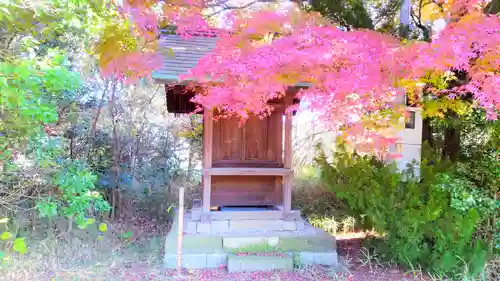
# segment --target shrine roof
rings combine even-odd
[[[215,36],[205,35],[193,36],[189,38],[183,38],[182,36],[175,34],[165,34],[160,37],[159,48],[159,53],[163,55],[163,66],[158,70],[153,72],[152,76],[156,83],[163,84],[175,84],[183,82],[180,78],[181,75],[189,74],[189,70],[195,67],[201,58],[215,48],[217,39]]]

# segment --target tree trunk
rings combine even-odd
[[[85,152],[85,156],[88,161],[89,158],[91,149],[96,130],[97,123],[99,119],[101,112],[102,106],[103,108],[104,99],[106,96],[109,85],[109,81],[105,81],[105,87],[103,90],[101,98],[92,124],[90,132],[89,131],[88,142],[87,147]]]
[[[460,150],[460,130],[459,126],[455,125],[451,125],[445,129],[444,136],[443,157],[449,159],[455,162],[458,158]],[[452,118],[456,118],[454,117],[449,117]]]
[[[401,38],[405,38],[405,39],[409,37],[410,18],[411,10],[411,0],[403,0],[401,5],[400,16],[400,27],[399,34]]]
[[[112,209],[110,214],[111,218],[117,218],[117,205],[118,201],[116,200],[117,194],[116,192],[119,188],[120,166],[120,147],[116,116],[116,81],[114,81],[112,90],[108,98],[108,102],[110,106],[109,112],[112,124],[113,138],[112,148],[113,152],[112,180],[111,187],[112,191]]]
[[[194,140],[190,140],[189,143],[188,163],[188,170],[187,172],[188,180],[191,180],[192,176],[192,173],[194,169],[194,163],[195,163],[194,159],[195,153],[194,144]]]
[[[431,119],[429,118],[425,118],[423,119],[422,138],[422,142],[427,142],[430,146],[431,148],[435,148],[435,144],[433,136],[433,129],[431,123]]]
[[[74,141],[75,137],[76,123],[74,120],[72,123],[70,138],[70,148],[69,146],[70,152],[70,159],[75,159],[74,150]]]

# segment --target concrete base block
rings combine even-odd
[[[296,224],[296,230],[301,231],[299,230],[303,230],[305,228],[305,224],[304,221],[300,220],[299,220],[295,222]]]
[[[274,231],[278,231],[283,230],[284,226],[284,221],[282,220],[237,220],[233,221],[230,221],[229,226],[230,224],[230,230],[259,230]]]
[[[279,245],[279,237],[268,237],[267,239],[269,248],[272,249],[277,248]]]
[[[221,220],[219,221],[212,221],[211,224],[211,232],[214,233],[221,233],[228,232],[229,230],[229,220]]]
[[[197,233],[197,222],[195,221],[189,221],[187,224],[185,230],[184,228],[184,232],[193,234]]]
[[[230,253],[241,252],[266,252],[268,248],[268,241],[267,237],[224,237],[223,240],[223,250]]]
[[[202,209],[200,208],[195,208],[191,209],[191,220],[194,221],[199,221],[201,218]]]
[[[315,254],[314,252],[314,264],[320,265],[333,266],[338,264],[338,260],[337,253],[335,252],[324,253],[320,253],[316,252]]]
[[[207,255],[205,254],[183,254],[181,263],[183,268],[192,269],[196,269],[207,268]],[[171,269],[172,268],[176,268],[177,264],[177,255],[175,254],[166,254],[164,258],[164,267],[167,268]]]
[[[244,272],[259,271],[280,269],[287,270],[293,270],[293,259],[290,255],[278,256],[260,256],[254,255],[244,256],[228,255],[228,272]]]
[[[207,254],[207,268],[216,268],[223,267],[227,266],[227,254]]]
[[[297,253],[296,254],[296,258],[297,256],[300,265],[318,265],[333,266],[337,266],[338,262],[337,253],[335,252],[299,252]]]
[[[211,216],[210,212],[201,212],[200,221],[203,223],[210,223],[211,221]]]
[[[298,261],[300,265],[313,265],[314,263],[314,253],[312,252],[300,252],[295,254],[298,258]]]
[[[334,237],[330,236],[322,235],[314,235],[312,236],[300,236],[280,237],[279,246],[279,250],[283,252],[335,252],[336,245]]]
[[[222,236],[194,235],[184,235],[183,240],[183,248],[182,250],[183,254],[203,254],[222,253]],[[165,241],[165,253],[170,254],[177,254],[177,237],[176,233],[169,233]]]
[[[296,229],[296,221],[284,221],[284,223],[283,230],[288,231],[295,231]]]
[[[212,232],[211,231],[211,225],[210,223],[198,222],[197,225],[197,232],[200,233],[204,234]]]

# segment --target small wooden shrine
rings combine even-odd
[[[203,188],[202,209],[204,213],[208,213],[212,210],[218,210],[222,207],[263,207],[276,210],[281,210],[286,213],[291,211],[292,167],[292,113],[285,114],[285,108],[297,101],[293,98],[296,92],[295,88],[290,90],[284,98],[270,102],[276,110],[264,120],[252,115],[242,126],[237,117],[225,118],[218,118],[221,113],[216,110],[208,109],[203,109]],[[189,100],[197,93],[181,85],[166,86],[167,107],[169,112],[179,114],[192,112],[196,106]]]

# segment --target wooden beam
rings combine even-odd
[[[203,166],[205,169],[209,169],[212,167],[212,163],[213,133],[213,112],[211,109],[205,108],[204,112],[204,116],[203,129],[204,129],[203,136],[203,145],[204,149],[203,162]],[[209,213],[211,205],[210,203],[211,195],[211,175],[204,175],[203,180],[203,212]]]
[[[243,167],[241,168],[212,168],[204,169],[204,175],[209,176],[213,175],[236,176],[283,176],[288,175],[292,173],[292,169],[280,168],[251,168]]]
[[[289,169],[292,168],[292,161],[293,157],[292,148],[292,129],[293,125],[292,120],[292,114],[291,112],[287,112],[285,117],[284,136],[284,167]]]
[[[285,215],[291,212],[291,208],[292,190],[293,178],[293,174],[288,174],[290,175],[283,176],[283,211]]]
[[[204,156],[204,160],[203,164],[204,168],[211,168],[212,166],[212,161],[213,139],[213,111],[206,108],[205,107],[204,113],[203,130],[204,128],[203,136]]]
[[[282,193],[283,195],[282,188],[282,176],[275,176],[274,179],[274,189],[275,203],[276,201],[278,205],[282,205],[283,204],[282,199]]]
[[[226,168],[224,167],[235,168],[241,167],[250,168],[283,168],[283,166],[282,161],[270,160],[216,160],[212,162],[212,167],[217,168]]]
[[[292,130],[293,126],[292,117],[292,112],[287,112],[285,116],[284,137],[284,167],[288,169],[292,170],[293,161],[292,140]],[[283,176],[283,210],[285,215],[291,211],[292,188],[293,182],[293,174],[292,173]],[[285,99],[286,105],[287,107],[293,104],[293,95],[292,93],[288,93]]]
[[[203,178],[203,207],[202,209],[204,213],[208,213],[210,212],[211,204],[211,176],[209,175],[204,175]]]

